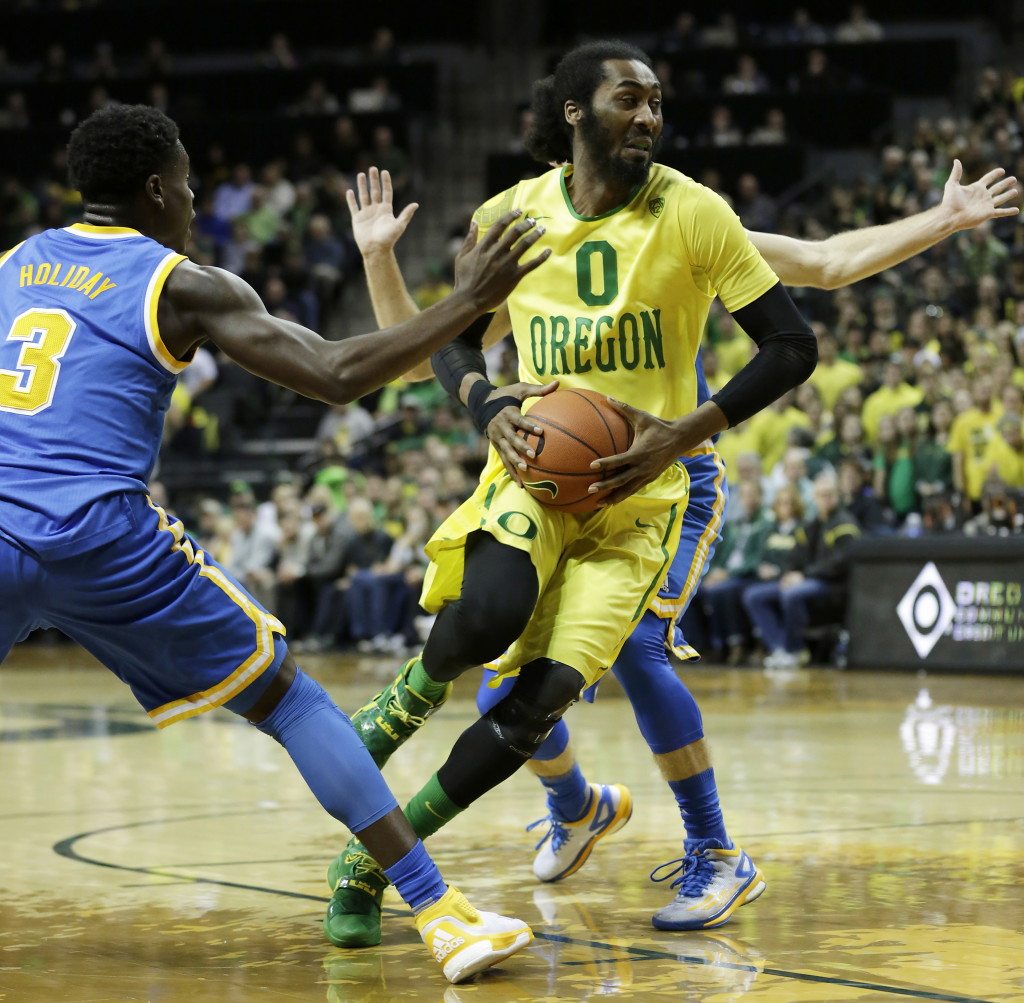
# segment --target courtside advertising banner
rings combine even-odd
[[[1019,540],[960,540],[929,546],[929,540],[893,541],[881,552],[876,541],[854,554],[850,585],[849,627],[851,636],[849,658],[851,666],[1024,672],[1024,546]]]

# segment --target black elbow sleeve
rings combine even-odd
[[[750,362],[712,398],[725,415],[731,428],[743,422],[809,378],[816,366],[818,356],[816,338],[792,301],[784,287],[779,283],[752,303],[734,312],[735,320],[758,346],[758,352]]]
[[[455,339],[432,355],[431,366],[440,383],[455,401],[460,402],[459,393],[464,377],[473,372],[486,377],[486,365],[482,348],[483,337],[494,314],[489,313],[480,317]]]

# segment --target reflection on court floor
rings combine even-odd
[[[346,953],[329,948],[320,932],[326,865],[346,837],[313,801],[279,746],[224,712],[156,733],[120,684],[75,649],[30,647],[18,650],[0,673],[0,740],[5,796],[1,811],[0,1000],[158,1000],[503,1001],[624,999],[823,1001],[868,1000],[1020,1000],[1024,989],[1024,679],[805,672],[785,678],[701,668],[686,672],[704,711],[730,831],[766,872],[768,892],[719,930],[690,934],[659,933],[649,921],[668,893],[647,879],[650,868],[679,854],[681,835],[676,811],[615,684],[606,684],[597,703],[571,711],[580,758],[593,780],[628,783],[638,804],[633,820],[564,884],[538,885],[529,870],[534,839],[523,827],[544,812],[539,786],[523,774],[489,795],[430,842],[443,870],[483,905],[523,916],[538,934],[532,948],[468,986],[447,987],[424,952],[400,900],[388,894],[382,947]],[[389,765],[387,774],[400,799],[415,790],[475,714],[469,683]],[[336,659],[308,663],[344,708],[354,710],[393,668],[390,664]]]

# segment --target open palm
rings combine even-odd
[[[418,207],[418,203],[411,203],[396,217],[394,213],[392,181],[388,171],[370,167],[368,173],[358,173],[356,191],[350,189],[346,194],[352,220],[353,234],[361,254],[365,256],[393,249],[407,227]]]
[[[943,207],[952,213],[957,230],[972,229],[992,219],[1016,215],[1020,209],[1011,203],[1017,199],[1016,177],[1005,177],[1005,171],[1001,168],[994,169],[970,185],[961,185],[963,170],[960,160],[954,160],[953,168],[944,188]]]

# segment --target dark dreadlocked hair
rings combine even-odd
[[[632,44],[619,40],[600,40],[579,45],[561,58],[553,74],[536,82],[533,89],[532,101],[533,123],[525,143],[528,152],[537,160],[544,163],[567,162],[572,159],[572,145],[573,129],[565,120],[564,107],[566,101],[572,100],[588,108],[595,91],[604,78],[603,63],[607,60],[638,60],[653,69],[652,60],[646,53]]]
[[[110,200],[118,202],[136,193],[149,176],[160,173],[172,160],[179,137],[178,126],[160,110],[146,105],[111,104],[95,112],[78,125],[71,135],[68,147],[68,170],[70,183],[88,201]]]

